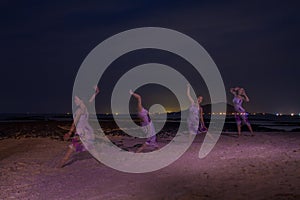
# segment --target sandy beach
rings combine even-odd
[[[198,152],[203,140],[203,135],[197,136],[193,144],[181,158],[165,168],[154,172],[142,174],[133,174],[120,172],[110,168],[94,159],[88,152],[75,153],[65,168],[59,169],[54,167],[62,157],[69,142],[61,141],[48,138],[38,138],[4,139],[0,141],[0,199],[107,199],[111,200],[124,199],[234,199],[300,199],[300,133],[292,133],[258,132],[254,138],[245,135],[238,138],[232,133],[223,133],[217,144],[209,155],[203,159],[198,158]],[[116,143],[126,140],[126,137],[111,137]],[[165,138],[158,138],[159,145],[163,146],[169,140]]]

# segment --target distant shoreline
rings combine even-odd
[[[14,138],[18,139],[32,137],[30,138],[43,137],[48,137],[52,139],[62,140],[63,136],[67,131],[60,128],[58,126],[70,127],[72,122],[72,118],[65,120],[43,120],[41,119],[37,120],[36,118],[32,119],[29,118],[28,121],[17,120],[5,121],[0,121],[0,139]],[[255,132],[300,132],[300,126],[299,122],[289,121],[256,120],[255,120],[250,116],[250,121]],[[153,119],[154,125],[158,123],[163,126],[162,130],[157,133],[158,137],[165,137],[166,134],[173,136],[175,136],[177,132],[180,121],[175,119],[173,120],[168,120],[164,125],[164,121],[159,119]],[[119,128],[113,120],[108,118],[104,119],[100,119],[99,122],[103,131],[107,135],[118,135],[122,136],[127,134],[121,130],[126,127]],[[236,126],[234,118],[230,117],[232,118],[227,118],[223,128],[223,132],[232,133],[236,133]],[[245,126],[241,128],[243,132],[248,133]],[[91,120],[92,123],[98,123],[98,120]],[[207,126],[209,126],[209,121],[206,119],[205,121]],[[185,120],[181,120],[184,126],[186,124]]]

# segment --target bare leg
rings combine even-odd
[[[251,136],[255,136],[254,135],[251,125],[251,124],[248,123],[247,125],[250,132],[251,132]]]
[[[251,136],[254,136],[253,131],[251,125],[248,120],[247,116],[245,115],[242,116],[243,121],[247,126],[250,132],[251,132]]]
[[[208,132],[206,132],[206,134],[210,139],[214,141],[215,140],[212,134]]]
[[[137,149],[136,153],[140,153],[147,145],[145,142],[141,147]]]
[[[241,136],[241,124],[237,124],[238,134],[238,136]]]
[[[63,158],[58,166],[60,168],[64,167],[64,166],[69,159],[71,155],[74,151],[72,148],[68,147],[67,153],[65,154],[64,158]]]

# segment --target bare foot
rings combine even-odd
[[[145,148],[146,144],[144,144],[139,148],[137,149],[136,153],[139,153]]]
[[[67,159],[65,159],[61,160],[61,162],[55,167],[58,168],[63,168],[65,165],[67,161]]]

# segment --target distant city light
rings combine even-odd
[[[276,116],[279,116],[279,113],[276,113]]]
[[[289,114],[292,116],[294,116],[294,113]]]

